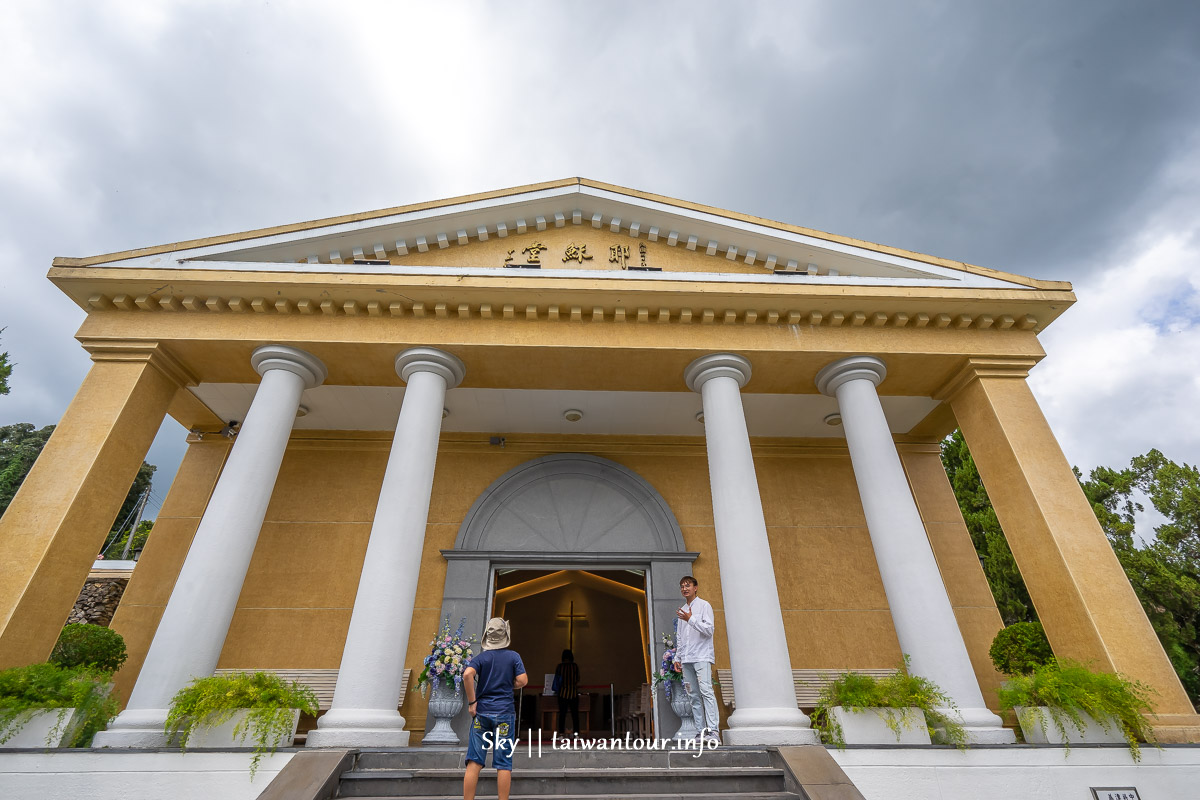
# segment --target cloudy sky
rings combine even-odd
[[[1073,280],[1080,302],[1042,336],[1049,355],[1030,380],[1070,460],[1081,467],[1118,466],[1154,446],[1175,460],[1200,463],[1200,5],[1194,1],[812,2],[375,3],[63,2],[7,0],[0,10],[0,282],[0,346],[16,363],[11,394],[0,398],[0,423],[53,424],[66,406],[90,364],[73,336],[84,315],[44,279],[52,257],[88,255],[578,175],[1036,277]],[[182,429],[168,419],[149,458],[161,468],[154,495],[163,497],[181,453]]]

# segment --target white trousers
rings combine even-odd
[[[717,703],[711,680],[711,664],[707,662],[698,662],[690,663],[684,662],[682,666],[683,683],[692,704],[693,720],[697,730],[715,734],[718,730],[719,722]]]

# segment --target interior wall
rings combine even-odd
[[[636,691],[646,680],[638,611],[635,603],[581,585],[569,584],[553,590],[508,603],[504,612],[511,625],[513,636],[512,648],[522,655],[531,684],[543,684],[545,674],[552,674],[560,661],[562,650],[568,647],[568,627],[565,619],[559,619],[557,615],[567,613],[573,600],[575,615],[583,614],[587,619],[575,621],[573,654],[580,669],[581,685],[614,683],[616,694]]]

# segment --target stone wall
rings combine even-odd
[[[113,618],[127,583],[127,578],[93,578],[86,582],[68,618],[67,623],[89,623],[107,627]]]

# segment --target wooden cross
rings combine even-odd
[[[569,633],[569,638],[568,649],[573,650],[573,625],[575,619],[585,620],[587,615],[581,614],[575,615],[573,608],[574,604],[572,599],[570,603],[569,614],[558,614],[557,618],[564,618],[568,619]]]

